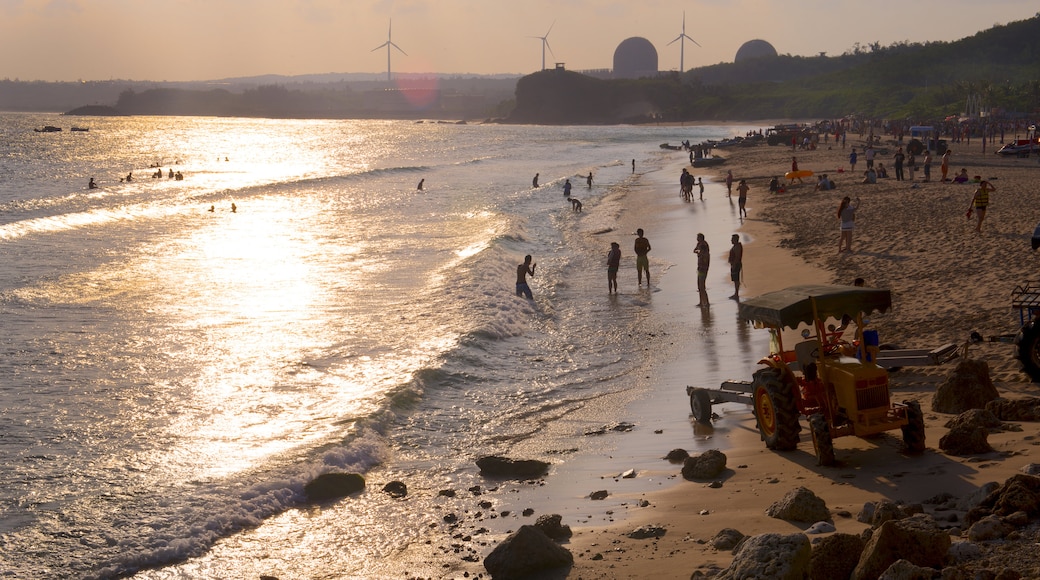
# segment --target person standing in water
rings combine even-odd
[[[710,249],[703,233],[697,233],[697,243],[693,252],[697,255],[697,283],[699,295],[699,302],[698,307],[708,307],[709,303],[706,290],[706,280],[709,267],[710,257]]]
[[[620,264],[621,254],[620,245],[616,242],[611,242],[611,248],[608,253],[607,258],[608,293],[617,293],[617,274]]]
[[[423,191],[424,187],[424,178],[420,180],[419,184],[418,182],[417,190],[419,191]]]
[[[539,186],[539,182],[538,184],[539,178],[539,173],[536,173],[532,181],[532,187],[534,188],[538,188]]]
[[[747,194],[749,187],[744,179],[741,179],[738,186],[738,217],[747,218],[747,213],[746,208]]]
[[[634,243],[634,252],[636,255],[636,262],[638,283],[641,287],[642,283],[643,274],[645,271],[648,288],[650,285],[650,276],[649,269],[648,252],[651,251],[651,246],[647,238],[644,237],[644,230],[640,228],[636,233],[637,237]]]
[[[529,299],[533,299],[533,295],[525,277],[528,275],[534,276],[536,264],[532,262],[532,255],[526,255],[523,263],[517,266],[516,296],[525,296]]]
[[[593,175],[591,171],[587,177],[587,184],[589,189],[593,188],[592,187],[593,181]]]
[[[571,193],[572,187],[571,183],[569,179],[566,179],[563,188],[564,196],[566,197],[570,197]]]
[[[731,271],[731,279],[734,283],[734,294],[728,298],[739,301],[739,292],[742,268],[742,262],[743,248],[738,234],[732,234],[731,239],[732,245],[729,253],[728,260]]]

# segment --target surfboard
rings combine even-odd
[[[810,177],[814,175],[813,171],[809,170],[800,170],[798,171],[790,171],[785,174],[785,178],[789,180],[800,179],[806,177]]]
[[[1037,250],[1040,246],[1040,223],[1038,223],[1033,233],[1031,241],[1031,245],[1033,250]]]

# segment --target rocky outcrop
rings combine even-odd
[[[811,548],[808,538],[803,534],[780,534],[770,533],[749,537],[741,544],[729,567],[716,576],[716,580],[741,580],[753,578],[783,580],[801,580],[806,577],[810,562]]]
[[[741,541],[745,539],[745,535],[737,530],[732,528],[722,528],[709,542],[715,549],[723,551],[730,551],[737,547]]]
[[[550,464],[546,462],[537,460],[516,460],[499,456],[487,456],[477,459],[476,463],[482,475],[501,477],[530,478],[543,476],[548,470]]]
[[[507,537],[487,555],[483,562],[485,568],[494,580],[507,580],[525,578],[550,570],[573,565],[573,556],[570,551],[558,545],[542,531],[533,525],[524,525]]]
[[[407,488],[406,484],[400,481],[393,481],[385,484],[382,490],[393,498],[401,498],[407,496]]]
[[[547,514],[539,517],[535,522],[534,526],[543,532],[550,538],[557,541],[564,540],[572,536],[572,530],[568,525],[562,524],[562,516],[558,514]]]
[[[878,577],[878,580],[932,580],[940,577],[940,572],[932,568],[918,566],[909,561],[904,559],[900,559],[895,562]]]
[[[904,519],[887,521],[871,535],[865,546],[860,559],[852,575],[852,580],[873,580],[879,577],[897,560],[904,559],[918,566],[940,569],[943,564],[951,544],[950,536],[938,526],[930,516],[923,514],[918,514]]]
[[[357,473],[326,473],[318,476],[303,487],[308,501],[317,502],[340,498],[365,489],[365,478]]]
[[[688,480],[706,480],[716,478],[725,471],[727,458],[725,454],[717,450],[713,449],[707,451],[700,455],[692,457],[688,457],[684,460],[681,472],[683,477]]]
[[[978,409],[972,409],[961,413],[956,417],[952,419],[945,424],[945,428],[952,429],[962,426],[980,426],[987,429],[996,429],[1000,428],[1002,424],[1000,419],[989,410],[980,408]]]
[[[804,487],[799,487],[787,493],[781,500],[770,505],[766,511],[767,515],[774,518],[812,523],[823,520],[828,520],[831,516],[825,502],[810,490]]]
[[[945,435],[940,438],[939,445],[940,449],[951,455],[962,456],[992,452],[992,448],[988,442],[988,429],[979,425],[961,424],[952,429]]]
[[[810,560],[808,574],[809,580],[823,580],[848,579],[858,562],[865,544],[863,539],[856,535],[844,533],[837,533],[821,539],[813,548]]]
[[[1009,516],[1017,512],[1023,512],[1030,518],[1037,518],[1040,514],[1040,477],[1023,474],[1016,474],[1007,480],[974,508],[968,512],[966,520],[968,524],[972,524],[990,515]]]
[[[932,400],[931,409],[936,412],[952,414],[959,414],[970,409],[979,408],[984,408],[989,401],[999,398],[999,394],[990,378],[988,365],[985,361],[967,360],[960,361],[944,382],[938,386]]]
[[[993,413],[996,417],[1002,421],[1040,421],[1040,399],[1036,398],[1028,398],[1015,400],[1001,399],[994,400],[987,403],[985,408]]]

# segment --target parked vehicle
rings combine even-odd
[[[890,309],[891,295],[889,290],[837,285],[799,285],[746,300],[739,305],[740,317],[770,331],[772,351],[759,362],[764,367],[754,372],[752,381],[725,381],[719,390],[687,386],[692,412],[697,421],[709,424],[712,418],[711,405],[718,402],[741,402],[752,405],[760,435],[768,448],[779,451],[795,449],[800,439],[800,416],[807,417],[817,460],[821,466],[835,463],[833,438],[846,436],[866,437],[900,428],[906,448],[914,453],[925,449],[924,419],[920,404],[915,401],[892,402],[886,365],[939,364],[957,355],[957,345],[950,344],[931,350],[881,351],[876,331],[864,329],[864,316]],[[793,333],[799,337],[790,348],[784,342],[784,335]],[[839,328],[827,322],[848,321]],[[847,336],[854,322],[852,336]]]
[[[1036,153],[1040,153],[1040,147],[1036,139],[1019,139],[1011,143],[1006,144],[996,151],[996,154],[1004,156],[1011,156],[1026,157]]]
[[[1024,372],[1036,383],[1040,383],[1040,281],[1035,280],[1026,282],[1015,287],[1012,291],[1012,308],[1018,311],[1020,323],[1020,328],[1017,333],[986,337],[974,330],[970,336],[970,342],[974,343],[983,342],[997,342],[1014,344],[1016,348],[1016,357],[1021,362]]]

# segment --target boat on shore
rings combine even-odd
[[[692,163],[692,167],[699,167],[697,168],[716,166],[725,163],[726,159],[718,156],[709,157],[695,158]]]

